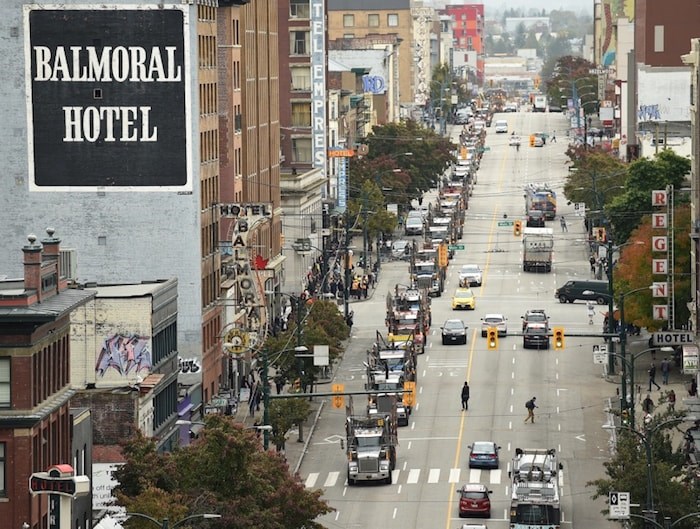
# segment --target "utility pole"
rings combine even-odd
[[[615,333],[614,309],[614,298],[613,253],[614,248],[612,241],[612,237],[608,237],[607,248],[607,273],[609,297],[608,300],[608,327],[607,331],[611,335]],[[615,355],[614,342],[611,336],[607,339],[608,345],[608,371],[611,375],[615,374]]]
[[[344,314],[346,322],[348,322],[350,313],[349,306],[350,284],[351,278],[350,255],[349,243],[350,235],[350,221],[349,208],[347,205],[346,208],[344,218],[344,239],[345,237],[344,244],[345,257],[344,268]]]

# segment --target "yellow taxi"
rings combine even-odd
[[[466,309],[475,310],[475,297],[473,291],[469,288],[458,288],[452,298],[452,303],[451,305],[453,310],[462,309]]]

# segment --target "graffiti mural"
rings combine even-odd
[[[152,358],[150,348],[150,337],[133,334],[115,334],[105,339],[97,360],[95,371],[98,376],[103,377],[110,369],[115,371],[122,376],[128,376],[131,372],[135,374],[143,370],[149,371],[152,367]]]
[[[627,18],[631,23],[634,19],[634,0],[602,0],[601,27],[601,33],[599,37],[601,64],[604,68],[614,65],[616,60],[616,51],[617,43],[615,31],[615,27],[619,18]]]

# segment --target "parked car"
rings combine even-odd
[[[441,328],[442,334],[442,345],[455,344],[467,344],[467,328],[462,320],[456,319],[447,319]]]
[[[526,311],[525,315],[521,317],[522,319],[522,331],[524,331],[529,323],[545,323],[548,327],[549,318],[546,314],[545,309],[530,309]]]
[[[459,274],[459,283],[461,287],[472,286],[482,286],[482,271],[478,265],[474,264],[466,264],[461,267]]]
[[[478,441],[469,446],[470,450],[469,457],[469,468],[480,468],[497,469],[499,466],[499,457],[498,452],[500,448],[494,441]]]
[[[453,310],[462,309],[466,309],[475,310],[475,297],[473,291],[469,288],[458,288],[453,296],[451,305]]]
[[[487,314],[480,320],[482,321],[481,334],[482,337],[486,337],[488,328],[494,327],[498,329],[498,336],[506,336],[507,332],[507,320],[503,314]]]
[[[465,517],[478,516],[489,517],[491,513],[490,494],[492,493],[485,485],[478,483],[468,483],[456,492],[460,495],[459,504],[459,517]]]

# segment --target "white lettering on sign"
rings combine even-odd
[[[111,106],[99,107],[88,107],[68,106],[63,108],[65,125],[64,142],[88,142],[93,143],[98,141],[113,142],[156,142],[158,138],[158,128],[150,126],[150,115],[151,107],[136,107],[132,106],[118,107]]]
[[[325,175],[327,153],[326,130],[326,78],[325,74],[327,65],[325,41],[326,33],[325,0],[310,0],[311,16],[311,56],[312,108],[312,162],[314,167],[321,170]]]
[[[653,320],[668,320],[668,305],[654,305],[652,308]]]
[[[51,81],[72,82],[180,82],[182,78],[182,66],[178,64],[175,56],[177,47],[167,46],[163,49],[157,47],[147,48],[135,46],[106,46],[99,49],[92,46],[72,46],[68,47],[60,46],[53,50],[45,46],[33,46],[36,66],[34,81],[45,82]]]
[[[668,282],[654,282],[652,286],[652,293],[653,297],[668,297]]]
[[[668,205],[668,196],[666,190],[653,190],[651,199],[652,203],[652,206],[664,207]]]
[[[667,220],[667,213],[653,213],[652,216],[652,228],[657,229],[665,229],[668,227]]]
[[[668,271],[668,259],[652,259],[652,274],[657,275],[666,275]]]
[[[652,251],[659,252],[668,252],[668,245],[667,236],[652,236]]]

